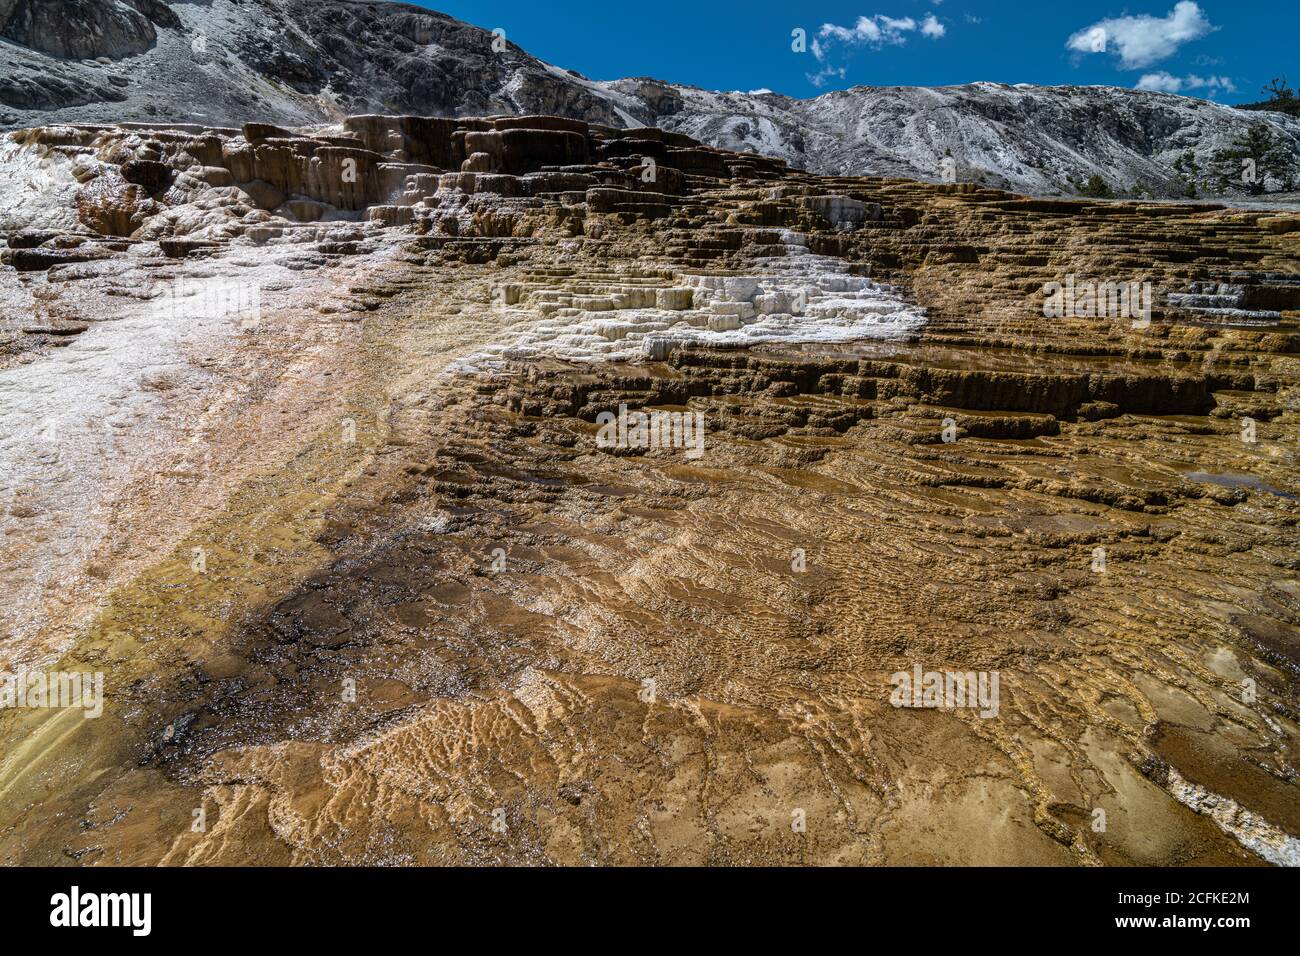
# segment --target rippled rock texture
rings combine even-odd
[[[1280,214],[1199,206],[1035,200],[973,186],[814,176],[657,130],[620,130],[552,117],[445,119],[359,115],[331,128],[53,127],[16,133],[2,159],[28,189],[6,208],[3,521],[3,667],[104,673],[104,715],[34,707],[0,710],[0,860],[91,863],[1292,864],[1300,861],[1296,791],[1300,482],[1296,461],[1300,220]]]

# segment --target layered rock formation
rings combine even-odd
[[[71,126],[22,131],[5,157],[46,201],[12,206],[0,288],[9,320],[0,385],[5,420],[53,424],[55,434],[7,432],[3,548],[3,667],[103,671],[108,692],[103,719],[41,708],[0,712],[0,860],[99,863],[1294,863],[1300,860],[1295,771],[1300,583],[1297,579],[1300,219],[1280,213],[1203,206],[1032,199],[976,186],[814,175],[658,130],[612,128],[546,116],[445,119],[361,114],[329,127]],[[1000,698],[985,708],[896,706],[896,677],[914,670],[999,677]],[[699,441],[604,439],[609,415],[656,412],[701,422]]]

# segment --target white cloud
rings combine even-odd
[[[813,44],[813,53],[820,62],[836,42],[855,46],[866,45],[879,49],[885,45],[903,45],[906,41],[904,34],[917,30],[917,22],[910,17],[896,18],[878,14],[872,17],[860,16],[851,28],[828,23],[822,25]]]
[[[1067,41],[1066,48],[1083,54],[1112,52],[1118,54],[1121,68],[1136,69],[1151,65],[1174,54],[1182,44],[1204,37],[1218,28],[1212,25],[1194,0],[1180,0],[1164,18],[1145,15],[1105,19],[1074,33]]]
[[[847,70],[843,67],[835,67],[827,66],[815,74],[806,74],[807,78],[811,84],[819,88],[824,86],[830,78],[834,77],[845,78]]]
[[[898,18],[898,19],[878,14],[877,18],[880,22],[887,33],[898,33],[916,30],[916,22],[910,17]]]
[[[876,13],[873,17],[859,16],[851,27],[827,23],[822,24],[811,44],[811,51],[821,68],[816,74],[807,74],[808,81],[819,88],[832,78],[845,78],[847,67],[834,65],[841,57],[834,55],[854,48],[866,46],[877,50],[887,46],[900,46],[906,44],[909,35],[918,32],[925,37],[936,40],[946,35],[946,27],[932,14],[927,14],[920,23],[910,16],[898,18]]]
[[[1174,93],[1203,89],[1209,89],[1211,97],[1220,90],[1232,93],[1236,91],[1235,83],[1227,76],[1213,76],[1203,77],[1193,74],[1181,77],[1162,71],[1154,73],[1144,74],[1139,80],[1135,88],[1141,90]]]

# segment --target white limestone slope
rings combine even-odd
[[[0,138],[0,181],[5,185],[0,190],[0,233],[7,234],[27,229],[77,231],[78,225],[73,199],[78,184],[72,175],[73,160],[54,150],[15,143],[7,138]]]
[[[504,312],[502,339],[461,360],[449,372],[493,372],[512,362],[552,359],[580,363],[663,359],[682,346],[742,347],[770,343],[841,343],[864,340],[898,340],[914,334],[925,324],[925,309],[907,302],[889,287],[849,273],[843,260],[811,254],[798,233],[786,232],[779,253],[761,262],[761,269],[742,275],[682,274],[671,286],[612,286],[606,294],[585,294],[554,287],[512,292],[508,299],[520,298],[516,304],[496,306]]]

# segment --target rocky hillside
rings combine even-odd
[[[654,125],[728,148],[760,152],[826,174],[882,174],[937,181],[946,175],[1036,194],[1076,193],[1095,175],[1118,194],[1180,197],[1221,193],[1274,193],[1300,187],[1300,120],[1277,113],[1249,113],[1197,99],[1105,87],[1040,87],[979,83],[947,88],[861,87],[801,100],[775,94],[718,93],[641,78],[597,82],[538,60],[504,39],[444,15],[407,4],[353,0],[212,0],[206,4],[157,0],[0,0],[0,126],[164,119],[227,126],[255,117],[269,123],[304,124],[369,112],[464,116],[500,113],[549,113],[619,127]],[[1256,159],[1256,183],[1241,182],[1244,158]]]
[[[619,126],[626,125],[608,99],[502,40],[493,48],[494,35],[441,14],[407,4],[350,0],[213,0],[203,3],[151,0],[0,0],[0,120],[9,127],[55,122],[101,122],[160,119],[237,126],[251,115],[270,123],[305,123],[366,112],[454,115],[525,112],[571,115]]]
[[[756,151],[786,159],[792,165],[836,176],[869,173],[942,181],[946,157],[956,178],[1037,194],[1072,193],[1096,174],[1117,192],[1178,197],[1224,191],[1246,192],[1239,153],[1252,136],[1258,144],[1257,175],[1262,192],[1295,188],[1300,178],[1300,120],[1277,113],[1249,114],[1201,99],[1108,87],[1049,87],[980,83],[949,87],[859,87],[802,100],[775,94],[720,93],[644,80],[623,80],[601,85],[638,119],[726,148]]]

